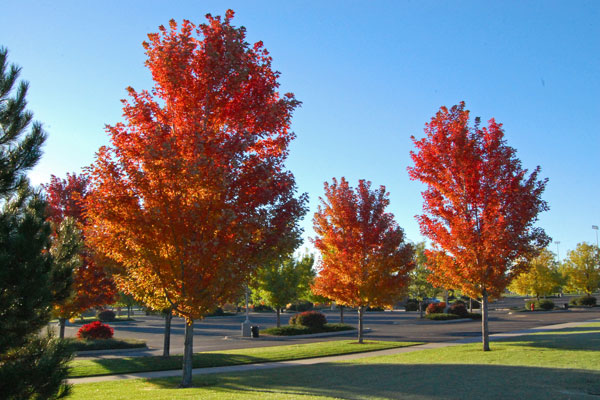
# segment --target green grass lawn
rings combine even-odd
[[[582,399],[597,399],[600,394],[600,323],[582,327],[526,336],[511,341],[493,342],[491,352],[481,352],[481,344],[471,344],[390,356],[374,357],[344,362],[237,373],[197,376],[193,380],[195,388],[177,389],[180,378],[121,381],[74,385],[72,399],[92,399],[96,398],[129,399],[141,398],[148,399],[313,399],[408,399],[412,400],[439,399]]]
[[[310,358],[369,351],[408,346],[418,344],[405,342],[366,341],[363,345],[356,344],[354,340],[341,340],[304,344],[239,349],[198,353],[194,354],[194,368],[224,366]],[[71,362],[72,369],[69,377],[78,377],[128,373],[179,369],[182,365],[182,356],[174,356],[166,358],[158,356],[150,357],[132,357],[89,360],[75,360]]]

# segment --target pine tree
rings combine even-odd
[[[0,392],[5,399],[38,398],[57,398],[66,396],[69,391],[64,382],[67,372],[67,363],[71,355],[65,344],[50,337],[39,337],[38,332],[49,322],[52,303],[63,299],[68,293],[69,273],[62,268],[55,268],[54,259],[50,252],[50,227],[46,219],[46,203],[40,193],[31,189],[26,174],[41,157],[41,147],[46,137],[39,122],[32,122],[32,114],[25,110],[26,104],[27,82],[20,82],[12,95],[20,70],[17,66],[7,64],[7,50],[0,47],[0,203],[2,207],[0,214],[0,333]]]

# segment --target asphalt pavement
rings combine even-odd
[[[380,340],[435,342],[450,342],[467,339],[479,339],[481,335],[481,321],[437,322],[420,319],[418,312],[388,311],[387,312],[367,312],[364,319],[364,326],[369,329],[366,335],[367,339]],[[241,337],[241,324],[245,319],[244,313],[233,316],[210,317],[195,322],[194,352],[240,348],[272,346],[330,340],[338,340],[343,337],[353,337],[357,332],[325,337],[297,338],[276,338],[264,336],[254,339]],[[600,318],[600,307],[589,309],[572,309],[567,311],[511,313],[503,309],[490,311],[489,326],[491,335],[525,330],[546,325],[585,321]],[[115,330],[115,338],[129,338],[145,340],[148,346],[146,350],[127,350],[89,353],[80,355],[86,358],[105,358],[114,357],[158,355],[162,354],[164,327],[164,317],[133,314],[134,321],[110,323]],[[183,350],[184,322],[182,318],[173,318],[171,332],[171,354],[181,354]],[[275,326],[275,313],[250,313],[251,324],[258,325],[262,329]],[[356,312],[345,311],[344,322],[355,326],[358,320]],[[323,310],[329,322],[340,322],[339,311]],[[74,337],[81,324],[69,324],[66,328],[66,337]],[[284,325],[291,314],[284,314],[282,320]]]

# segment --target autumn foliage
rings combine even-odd
[[[312,287],[314,293],[331,299],[342,305],[358,307],[361,312],[368,306],[379,306],[391,304],[398,299],[407,284],[409,271],[414,267],[412,246],[404,242],[404,233],[394,220],[393,214],[384,211],[390,202],[384,186],[371,191],[371,183],[361,179],[357,188],[353,189],[343,177],[339,183],[334,177],[332,184],[325,183],[325,195],[313,219],[315,232],[317,236],[313,241],[316,248],[320,251],[321,259],[318,265],[318,275]],[[361,331],[359,326],[359,340],[362,340]]]
[[[101,339],[111,339],[114,334],[114,329],[106,324],[103,324],[99,321],[95,321],[91,323],[83,325],[78,331],[76,336],[80,339],[88,339],[92,340]]]
[[[84,246],[81,256],[83,262],[81,266],[74,271],[74,281],[72,287],[73,295],[65,301],[55,305],[55,312],[59,317],[68,319],[88,309],[110,304],[115,300],[117,292],[114,282],[97,262],[89,246]],[[88,193],[88,180],[85,175],[67,174],[67,179],[60,179],[52,174],[50,183],[45,186],[48,208],[48,219],[52,222],[52,226],[56,229],[67,216],[75,220],[79,229],[83,230],[86,224],[85,215],[85,200]]]
[[[542,229],[534,227],[538,214],[548,209],[547,203],[540,198],[548,180],[538,180],[539,167],[529,174],[516,157],[516,151],[505,143],[502,125],[491,119],[486,127],[481,128],[479,119],[475,119],[473,126],[469,126],[469,112],[462,103],[449,109],[443,106],[425,127],[425,137],[418,140],[413,137],[416,151],[410,153],[415,165],[408,169],[411,179],[418,180],[426,184],[426,190],[422,193],[424,214],[417,217],[422,234],[432,240],[434,248],[427,253],[428,267],[435,272],[429,277],[437,286],[459,289],[469,296],[487,301],[488,296],[498,297],[514,277],[528,268],[530,260],[547,245],[549,239]],[[487,329],[487,321],[484,314],[484,324]]]
[[[161,26],[158,33],[149,34],[144,46],[147,56],[146,64],[155,83],[150,91],[128,88],[129,100],[122,101],[125,122],[106,127],[112,145],[100,148],[96,161],[89,171],[94,190],[88,201],[88,216],[93,222],[88,233],[97,250],[124,267],[128,284],[140,290],[128,289],[140,301],[160,309],[166,300],[174,307],[175,312],[191,321],[211,311],[216,305],[236,297],[249,272],[262,261],[279,252],[290,252],[299,242],[299,231],[294,222],[304,213],[305,197],[295,198],[295,178],[283,167],[293,135],[289,128],[292,112],[299,103],[292,94],[278,95],[278,73],[271,70],[271,58],[260,42],[250,46],[245,41],[245,29],[232,27],[233,12],[229,11],[225,18],[207,16],[207,23],[197,26],[185,19],[180,26],[172,20],[167,28]]]

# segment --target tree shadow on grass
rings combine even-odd
[[[600,373],[595,371],[551,368],[523,367],[488,365],[450,365],[371,364],[335,363],[318,365],[251,371],[242,373],[194,376],[193,385],[199,389],[198,396],[202,397],[201,388],[207,387],[223,393],[255,395],[284,394],[291,398],[302,395],[323,396],[347,399],[542,399],[589,399],[600,398]],[[181,378],[153,379],[150,384],[163,388],[175,388]]]
[[[156,371],[173,370],[182,368],[182,356],[176,355],[165,358],[161,356],[137,357],[111,358],[90,360],[92,367],[97,366],[101,368],[101,371],[95,371],[93,375],[106,375]],[[198,354],[194,354],[193,363],[193,368],[203,368],[268,362],[272,360],[266,358],[232,354],[216,353],[202,353]],[[90,375],[85,371],[81,371],[76,368],[72,373],[71,378]]]
[[[573,328],[567,328],[555,331],[545,332],[513,338],[502,339],[497,343],[507,342],[511,342],[511,345],[533,347],[569,350],[600,351],[600,327],[575,327]]]

